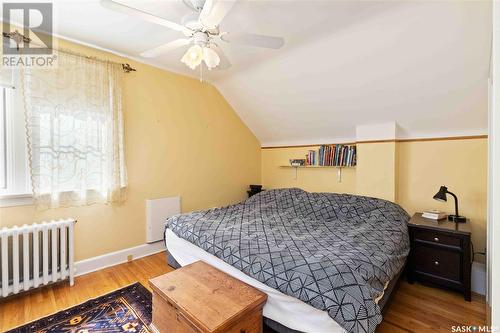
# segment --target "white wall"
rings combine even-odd
[[[489,201],[488,244],[487,252],[488,256],[488,302],[491,307],[491,326],[500,327],[500,122],[500,16],[500,3],[497,1],[493,1],[493,17],[492,68],[492,96],[489,119],[489,145],[490,150],[489,175],[489,192],[490,196]]]

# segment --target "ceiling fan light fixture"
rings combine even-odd
[[[195,44],[195,45],[191,46],[180,60],[190,68],[194,70],[198,65],[200,65],[203,59],[203,50],[201,46]]]
[[[218,66],[220,62],[220,58],[218,54],[215,51],[208,47],[204,47],[203,50],[203,59],[205,63],[209,70],[210,70]]]
[[[230,68],[231,64],[225,55],[222,49],[212,42],[214,40],[271,49],[280,49],[284,44],[284,39],[280,37],[269,36],[249,33],[227,33],[218,28],[237,0],[182,0],[193,12],[184,17],[181,25],[151,13],[121,3],[121,0],[100,0],[101,5],[105,8],[119,13],[124,14],[183,33],[185,37],[167,43],[141,53],[142,57],[153,58],[192,43],[192,45],[182,57],[180,61],[193,70],[204,61],[209,69],[217,68],[222,69]]]

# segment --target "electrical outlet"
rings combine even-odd
[[[128,255],[127,258],[127,262],[131,262],[133,259],[133,255]]]

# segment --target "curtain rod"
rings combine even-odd
[[[89,56],[76,52],[64,49],[60,49],[49,48],[52,50],[57,52],[85,58],[94,60],[106,63],[109,63],[121,65],[124,72],[129,73],[137,70],[127,63],[120,63],[91,56]],[[17,30],[13,32],[7,33],[3,31],[3,37],[12,39],[17,43],[17,48],[19,51],[19,45],[21,42],[26,43],[31,43],[37,45],[37,44],[33,42],[30,38],[23,35]]]

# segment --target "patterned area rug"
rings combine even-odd
[[[77,333],[115,333],[119,332],[150,333],[148,326],[151,322],[152,304],[152,297],[150,292],[143,286],[139,282],[131,285],[63,311],[35,321],[7,332],[8,333],[64,333],[68,332]]]

